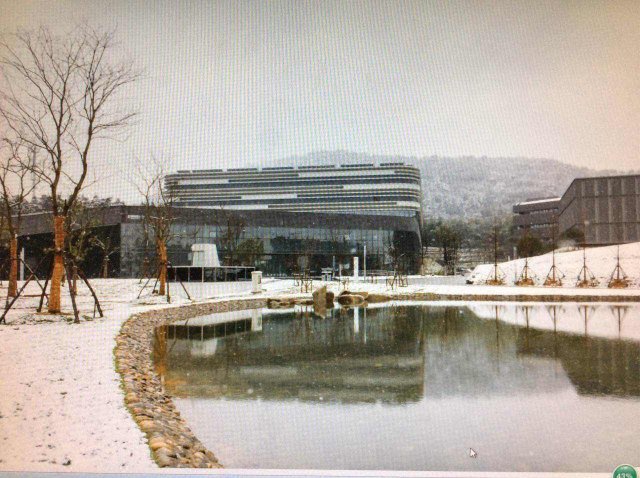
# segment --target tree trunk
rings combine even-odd
[[[162,296],[166,294],[167,263],[167,252],[166,243],[161,239],[157,239],[157,246],[159,262],[159,290],[158,294]]]
[[[60,313],[61,309],[61,284],[64,271],[64,259],[63,255],[65,238],[65,217],[57,214],[54,218],[54,247],[53,268],[51,280],[48,309],[48,313]]]
[[[10,297],[15,297],[17,294],[18,261],[18,256],[17,237],[15,234],[10,241],[10,268],[9,272],[8,295]]]
[[[108,278],[108,268],[109,260],[107,255],[106,254],[103,260],[103,265],[102,276],[104,279]]]

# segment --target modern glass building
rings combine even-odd
[[[420,170],[400,162],[393,163],[302,166],[294,167],[235,168],[237,169],[179,171],[166,177],[165,187],[174,194],[174,204],[181,207],[220,208],[231,210],[282,210],[298,212],[324,212],[419,216],[421,212],[421,189]]]
[[[192,244],[216,244],[223,266],[253,266],[269,275],[286,275],[305,270],[318,275],[324,268],[341,269],[350,275],[354,256],[360,256],[360,269],[366,264],[368,270],[390,270],[397,266],[409,273],[418,272],[421,246],[421,185],[419,169],[400,163],[248,168],[221,170],[180,171],[165,178],[165,187],[174,197],[172,241],[168,245],[169,259],[174,266],[190,265]],[[100,212],[100,226],[94,228],[97,233],[108,236],[116,251],[109,261],[110,276],[139,277],[148,264],[155,264],[154,240],[145,236],[144,209],[140,206],[114,206]],[[33,263],[51,243],[51,217],[46,213],[26,216],[21,241]],[[101,263],[100,252],[88,248],[84,268],[89,275],[98,275]]]
[[[351,274],[352,256],[360,256],[360,268],[364,265],[365,249],[368,270],[390,269],[395,261],[410,273],[419,269],[420,225],[417,216],[320,213],[258,210],[250,211],[233,211],[196,208],[174,208],[173,238],[168,248],[171,265],[190,265],[191,245],[197,243],[216,243],[223,266],[254,266],[268,275],[287,275],[307,269],[316,275],[323,268],[343,269],[346,274]],[[155,250],[152,238],[146,237],[143,226],[144,210],[141,206],[112,206],[100,212],[100,225],[93,228],[94,233],[104,238],[108,237],[115,252],[109,260],[109,276],[114,277],[139,277],[143,272],[145,260],[153,270],[155,262]],[[38,213],[25,216],[19,243],[25,248],[27,260],[33,267],[52,245],[50,213]],[[88,276],[99,276],[102,262],[101,251],[88,246],[82,266]],[[44,264],[41,270],[48,270]]]

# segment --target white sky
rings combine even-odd
[[[5,33],[42,24],[61,30],[86,21],[95,26],[116,27],[124,50],[146,71],[146,78],[128,93],[128,100],[139,106],[141,115],[125,142],[99,145],[95,156],[103,183],[108,181],[116,194],[126,200],[131,166],[135,157],[144,158],[153,153],[168,159],[170,169],[230,167],[324,150],[345,150],[376,154],[461,156],[466,155],[548,157],[593,168],[640,169],[640,1],[572,1],[330,2],[99,2],[79,1],[41,2],[0,0],[0,30]]]

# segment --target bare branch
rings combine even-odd
[[[141,76],[130,61],[114,60],[116,45],[114,31],[100,31],[84,28],[65,36],[54,35],[45,27],[32,31],[19,31],[11,37],[12,41],[0,43],[0,120],[4,121],[8,132],[25,147],[32,147],[46,158],[36,165],[30,165],[28,169],[49,186],[53,215],[66,215],[71,209],[86,185],[87,176],[91,161],[91,149],[95,140],[115,138],[136,117],[136,112],[124,106],[121,99],[127,88]]]

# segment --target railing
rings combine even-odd
[[[229,266],[207,267],[185,266],[168,266],[168,281],[175,281],[179,280],[183,282],[224,282],[247,281],[251,280],[251,274],[255,269],[255,267],[243,266]]]

